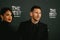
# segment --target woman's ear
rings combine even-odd
[[[32,12],[30,12],[30,16],[32,16]]]
[[[1,14],[0,16],[3,21],[3,16]]]

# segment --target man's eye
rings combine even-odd
[[[34,12],[37,13],[39,12]]]
[[[9,16],[9,14],[6,14],[6,16]]]

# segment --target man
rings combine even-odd
[[[31,19],[27,21],[23,22],[20,24],[19,32],[20,36],[19,34],[21,40],[48,40],[48,36],[47,25],[43,23],[40,22],[41,16],[42,16],[42,12],[40,11],[42,11],[40,7],[38,6],[34,6],[31,8],[30,15]]]

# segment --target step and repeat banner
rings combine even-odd
[[[0,0],[0,9],[4,7],[8,7],[11,8],[14,15],[14,19],[13,20],[12,25],[14,25],[13,29],[16,31],[17,31],[19,26],[20,22],[22,22],[26,21],[30,19],[29,12],[30,14],[30,10],[32,6],[37,5],[41,7],[42,9],[42,17],[40,21],[48,25],[48,32],[49,40],[60,40],[60,1],[58,0]]]

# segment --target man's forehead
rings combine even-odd
[[[37,13],[37,11],[41,12],[41,10],[39,9],[34,9],[33,12],[36,11]]]

